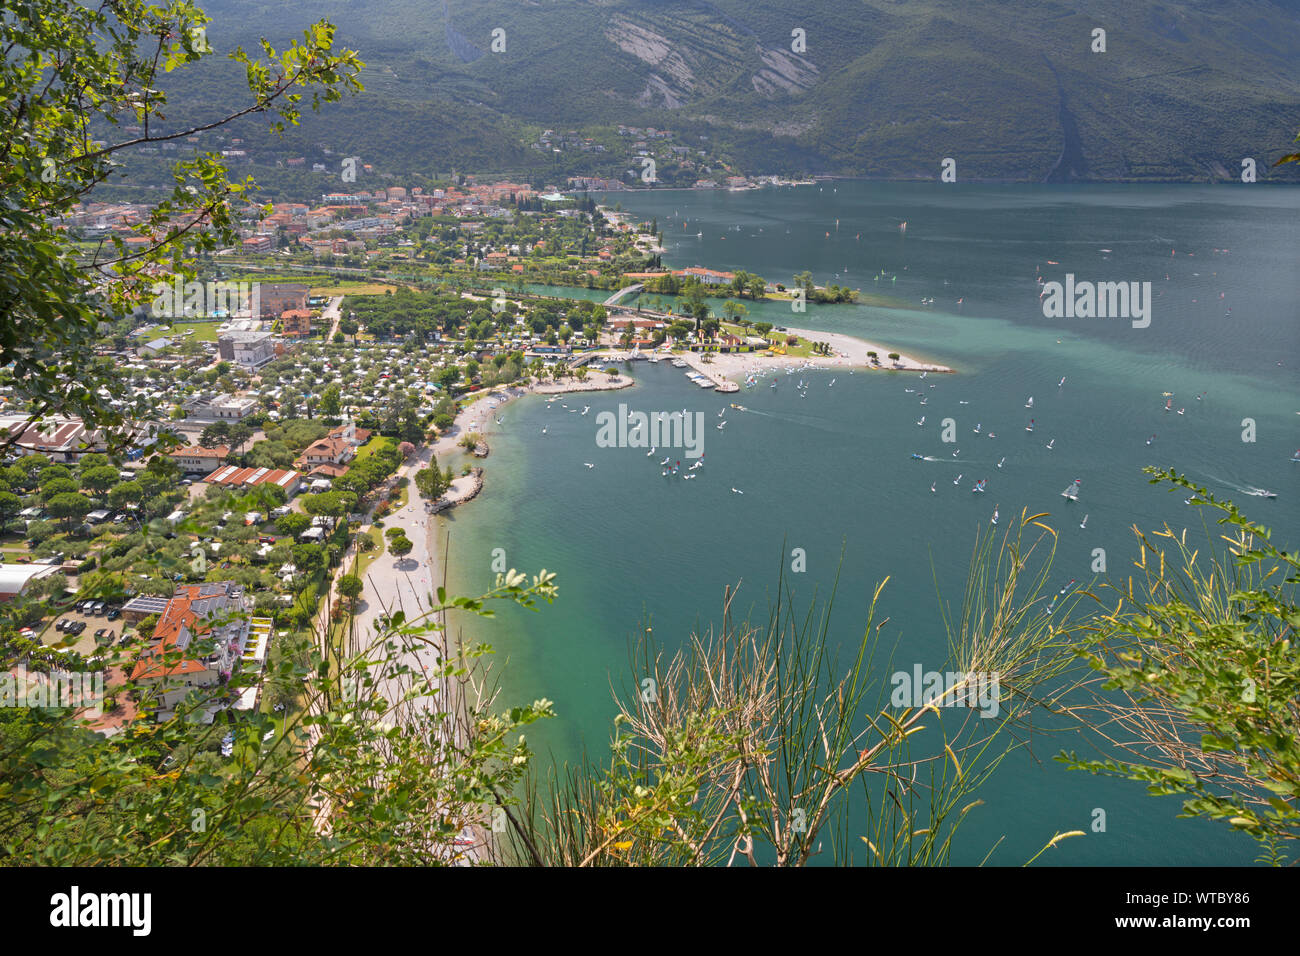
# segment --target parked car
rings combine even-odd
[[[105,628],[99,628],[94,634],[95,641],[99,641],[103,637],[107,629]]]
[[[108,609],[106,617],[111,621],[116,620],[121,614],[121,608],[117,607],[112,607]]]
[[[107,603],[101,600],[98,600],[93,602],[90,609],[90,613],[96,615],[103,613]]]
[[[56,625],[56,631],[65,632],[72,622],[71,619],[64,618],[58,621]]]

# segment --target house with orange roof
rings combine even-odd
[[[257,657],[250,643],[249,606],[236,582],[224,581],[179,586],[171,598],[138,596],[122,607],[124,620],[136,622],[157,614],[157,620],[147,649],[141,653],[128,675],[143,699],[155,705],[158,720],[170,719],[177,705],[195,691],[203,692],[216,706],[209,709],[208,721],[213,711],[236,702],[216,692],[251,658]]]

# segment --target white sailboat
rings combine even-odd
[[[991,524],[996,525],[998,524],[999,514],[998,506],[996,504],[991,520]]]
[[[1084,518],[1080,524],[1080,529],[1086,529],[1086,525],[1088,520],[1088,514],[1085,514]]]
[[[1081,479],[1075,478],[1071,485],[1061,492],[1061,495],[1072,501],[1077,501],[1081,484]]]
[[[1033,409],[1034,405],[1034,400],[1031,395],[1026,402],[1024,407]]]

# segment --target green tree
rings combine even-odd
[[[231,426],[226,420],[215,422],[204,427],[197,441],[198,445],[204,448],[210,449],[229,444],[231,439]]]
[[[295,538],[309,527],[311,519],[308,515],[298,512],[289,512],[276,520],[276,527],[284,534]]]
[[[157,276],[187,268],[188,255],[238,243],[238,210],[248,195],[247,183],[231,183],[216,153],[206,150],[175,162],[172,184],[133,231],[147,240],[142,248],[129,248],[117,233],[88,251],[77,246],[62,219],[134,151],[228,124],[237,116],[266,114],[273,130],[298,121],[301,96],[310,93],[312,105],[341,98],[342,91],[360,89],[355,77],[362,65],[354,53],[332,51],[333,27],[323,21],[308,28],[303,40],[278,53],[268,46],[261,62],[236,49],[229,57],[247,68],[248,99],[225,115],[205,116],[193,126],[163,118],[173,112],[162,88],[166,75],[215,53],[205,32],[209,18],[192,3],[168,0],[158,4],[84,4],[68,0],[35,0],[8,8],[0,23],[0,89],[5,107],[0,114],[0,254],[0,314],[0,367],[10,368],[15,395],[36,414],[67,413],[106,429],[110,441],[119,441],[117,426],[148,411],[112,362],[98,360],[94,353],[102,320],[148,303],[158,311]],[[118,408],[101,398],[101,392],[120,400]],[[124,113],[138,129],[121,125]]]
[[[320,410],[323,416],[330,418],[335,418],[339,416],[341,409],[341,387],[336,383],[332,383],[322,392]]]
[[[93,506],[91,500],[84,495],[74,492],[67,492],[58,494],[49,499],[46,504],[50,514],[61,521],[65,530],[69,530],[92,510]]]
[[[81,475],[81,486],[98,494],[102,494],[121,480],[117,470],[111,466],[100,466],[83,471]]]
[[[356,574],[347,574],[342,576],[338,579],[337,588],[339,594],[347,599],[351,604],[355,605],[356,600],[361,594],[363,590],[363,582]]]
[[[389,543],[388,548],[389,552],[400,558],[404,557],[413,550],[413,542],[404,535],[393,538]]]
[[[0,531],[4,530],[17,514],[21,511],[23,506],[21,498],[9,491],[0,492]]]
[[[441,496],[445,491],[447,486],[445,479],[435,462],[431,461],[429,466],[418,471],[415,476],[415,484],[420,493],[425,499],[434,500]]]
[[[1300,578],[1300,557],[1273,544],[1269,530],[1172,470],[1145,469],[1154,481],[1183,489],[1195,504],[1223,514],[1218,523],[1229,526],[1229,553],[1219,556],[1210,540],[1200,545],[1183,535],[1135,530],[1140,557],[1136,578],[1097,596],[1108,609],[1078,651],[1104,681],[1090,704],[1077,711],[1104,740],[1119,746],[1122,758],[1084,759],[1072,752],[1057,756],[1069,767],[1143,783],[1151,795],[1181,794],[1184,816],[1220,821],[1259,840],[1264,863],[1295,863],[1300,837],[1300,750],[1295,729],[1300,725],[1300,662],[1293,645],[1300,612],[1294,585]]]

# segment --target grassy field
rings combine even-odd
[[[195,335],[186,337],[201,342],[217,342],[217,330],[223,322],[217,321],[210,322],[177,323],[172,330],[178,334],[188,330],[193,330]]]
[[[310,296],[366,295],[371,294],[383,294],[389,291],[395,292],[398,287],[392,284],[357,281],[345,281],[337,284],[312,286],[309,291]]]

